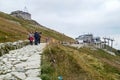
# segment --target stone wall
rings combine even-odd
[[[20,40],[16,42],[12,42],[0,43],[0,56],[1,56],[8,53],[10,50],[14,50],[20,48],[21,48],[26,45],[28,44],[28,40],[22,41]]]

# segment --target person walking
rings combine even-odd
[[[35,45],[38,45],[39,39],[39,34],[36,30],[34,34],[35,41]]]
[[[39,43],[40,45],[41,39],[42,32],[39,32],[38,44]]]
[[[29,34],[29,38],[28,38],[31,46],[32,44],[33,46],[33,39],[34,41],[33,33],[31,31]]]

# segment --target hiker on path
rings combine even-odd
[[[49,44],[50,42],[50,37],[46,37],[46,43]]]
[[[31,31],[29,34],[29,38],[28,38],[31,46],[32,44],[33,46],[33,39],[34,41],[33,33]]]
[[[35,45],[38,45],[39,41],[39,37],[40,37],[38,32],[36,30],[34,34],[35,41]]]
[[[39,43],[40,45],[41,39],[42,32],[39,32],[38,44]]]

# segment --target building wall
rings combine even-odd
[[[80,37],[79,35],[78,40],[83,40],[83,42],[91,42],[89,43],[93,42],[93,35],[91,34],[86,34],[81,36]]]
[[[26,12],[20,11],[15,11],[11,13],[11,15],[19,18],[22,18],[27,20],[31,20],[31,14]]]

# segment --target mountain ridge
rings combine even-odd
[[[28,33],[32,31],[33,32],[36,30],[40,32],[42,32],[44,37],[50,37],[55,39],[59,41],[74,41],[74,39],[72,39],[72,38],[62,34],[62,33],[56,31],[48,28],[44,26],[43,26],[36,21],[34,20],[27,20],[18,18],[10,15],[3,12],[0,12],[0,29],[1,27],[0,34],[1,38],[0,36],[0,42],[15,41],[21,39],[27,39],[27,37],[26,37]],[[16,35],[17,37],[17,38],[15,37]]]

